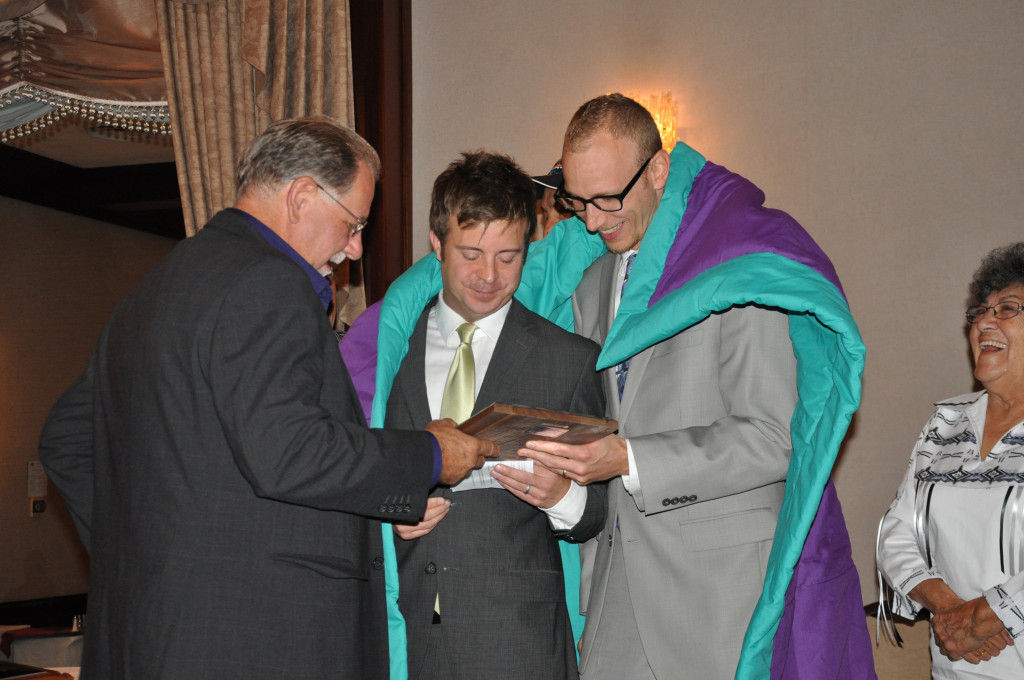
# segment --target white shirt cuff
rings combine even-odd
[[[899,581],[903,584],[900,592],[892,588],[892,595],[891,608],[893,613],[907,619],[914,619],[922,609],[922,605],[909,596],[909,592],[922,582],[933,578],[937,578],[944,581],[943,576],[935,569],[919,569],[911,577],[907,577]]]
[[[637,495],[640,491],[640,481],[638,476],[634,452],[629,439],[625,439],[627,450],[629,473],[621,476],[623,485],[626,491],[632,495]]]
[[[991,607],[1014,640],[1020,639],[1024,634],[1024,613],[1021,606],[1014,598],[1021,595],[1020,589],[1024,584],[1024,571],[1013,577],[1007,582],[985,591],[984,596]]]
[[[570,486],[563,498],[550,508],[542,509],[548,516],[551,528],[556,531],[566,531],[576,526],[582,518],[585,510],[587,495],[587,488],[579,485],[574,481],[570,480]]]

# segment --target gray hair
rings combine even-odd
[[[376,181],[380,175],[380,161],[375,149],[353,130],[326,116],[282,120],[273,123],[247,146],[239,162],[236,173],[236,193],[238,197],[250,191],[273,191],[280,183],[304,176],[308,176],[344,194],[354,183],[360,164],[364,165]]]
[[[990,251],[983,259],[981,265],[974,274],[969,287],[968,307],[983,304],[992,292],[999,291],[1012,286],[1024,286],[1024,242],[1016,242]]]

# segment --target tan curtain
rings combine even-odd
[[[214,213],[234,202],[234,168],[244,146],[271,122],[285,118],[319,114],[329,115],[348,125],[353,125],[350,43],[347,0],[156,0],[176,159],[187,233],[192,236]],[[339,288],[350,292],[338,320],[347,323],[366,306],[361,286],[361,267],[348,267],[348,280],[338,281]]]

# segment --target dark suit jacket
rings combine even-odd
[[[434,493],[451,499],[450,513],[427,535],[410,541],[395,538],[400,578],[399,604],[407,626],[410,677],[415,679],[423,663],[432,620],[435,594],[440,594],[444,641],[455,678],[479,679],[576,678],[576,656],[566,608],[562,568],[556,534],[550,528],[546,514],[500,488],[453,492],[446,488]],[[604,414],[604,395],[595,366],[600,347],[591,341],[564,331],[513,301],[478,395],[474,412],[496,401],[599,416]],[[427,310],[419,320],[388,400],[386,423],[390,427],[418,428],[430,421],[424,365]],[[604,485],[589,486],[587,509],[579,524],[560,536],[583,542],[601,529],[606,501]]]
[[[198,234],[180,244],[113,313],[83,376],[56,404],[42,435],[40,457],[63,495],[90,553],[89,631],[85,643],[83,680],[114,680],[260,678],[375,678],[388,676],[379,521],[405,506],[422,516],[433,468],[432,439],[428,433],[369,431],[333,334],[305,271],[265,242],[243,216],[222,211]]]

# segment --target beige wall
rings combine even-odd
[[[28,461],[37,460],[37,438],[50,407],[81,371],[105,321],[117,303],[158,259],[173,247],[174,241],[0,197],[0,422],[0,602],[85,592],[87,588],[87,559],[60,498],[51,482],[46,513],[30,518],[27,491]]]
[[[878,599],[873,580],[875,528],[904,473],[911,448],[935,400],[973,389],[961,322],[966,284],[981,256],[993,247],[1024,238],[1024,144],[1022,68],[1024,64],[1024,4],[1013,0],[864,0],[856,2],[718,0],[714,1],[525,0],[467,3],[460,0],[413,2],[413,182],[417,256],[427,252],[426,219],[432,178],[460,151],[481,146],[513,154],[532,174],[545,173],[560,153],[561,134],[577,105],[601,92],[638,90],[643,95],[669,90],[680,103],[680,137],[712,160],[748,177],[766,191],[769,205],[792,213],[833,258],[868,349],[863,402],[835,473],[867,602]]]

